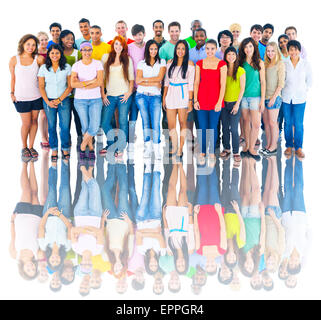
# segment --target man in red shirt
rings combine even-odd
[[[121,20],[117,22],[115,26],[115,30],[117,34],[125,38],[127,42],[127,45],[134,42],[135,41],[127,37],[126,32],[127,34],[128,28],[126,22],[122,20]],[[111,40],[107,43],[110,44],[111,44],[112,40]]]

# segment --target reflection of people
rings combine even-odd
[[[246,235],[246,243],[244,247],[239,250],[239,267],[242,274],[248,277],[253,277],[259,268],[260,258],[263,254],[265,249],[265,227],[264,206],[261,200],[259,181],[255,169],[255,160],[252,158],[244,158],[242,164],[242,171],[240,193],[242,201],[241,206],[241,214],[244,220]]]
[[[191,254],[195,248],[195,243],[193,219],[193,208],[191,203],[189,203],[187,195],[187,182],[182,163],[174,164],[173,165],[171,176],[169,181],[169,185],[166,205],[163,210],[163,216],[164,230],[169,253],[173,255],[174,257],[175,268],[178,274],[186,274],[189,269],[189,254]],[[176,188],[178,180],[178,174],[180,177],[180,190],[177,199],[176,192]]]
[[[61,176],[58,203],[57,200],[57,168],[54,164],[49,170],[49,181],[48,179],[49,189],[47,199],[44,206],[43,215],[39,228],[38,239],[40,249],[46,253],[47,262],[51,271],[58,271],[63,265],[67,253],[71,248],[71,231],[72,225],[70,221],[71,215],[71,202],[70,179],[70,172],[69,163],[62,160],[61,163]]]
[[[106,250],[111,263],[111,271],[117,278],[121,278],[126,274],[128,266],[128,260],[131,256],[133,252],[134,239],[133,218],[132,212],[129,207],[128,196],[128,179],[126,175],[126,165],[122,163],[115,164],[109,164],[107,176],[102,192],[103,206],[107,212],[106,241]],[[118,207],[115,203],[115,197],[113,200],[113,189],[118,191]]]
[[[17,259],[19,268],[20,275],[26,280],[34,280],[38,275],[38,262],[37,262],[39,247],[37,240],[37,236],[39,225],[41,220],[43,207],[39,205],[38,192],[38,188],[33,161],[29,163],[30,168],[28,177],[28,163],[22,163],[22,170],[20,180],[22,191],[20,202],[17,204],[15,209],[11,218],[11,231],[10,254],[13,259]]]
[[[163,236],[161,232],[161,220],[162,214],[160,192],[160,171],[155,166],[153,172],[150,164],[147,164],[145,169],[143,181],[143,189],[140,204],[136,212],[136,222],[137,226],[136,235],[136,242],[138,251],[145,256],[145,269],[148,274],[155,274],[159,269],[159,257],[165,255],[166,251],[166,244]]]
[[[225,254],[227,248],[226,227],[225,228],[224,213],[219,196],[217,175],[215,169],[207,167],[208,171],[207,175],[200,171],[197,176],[197,189],[198,191],[196,203],[194,207],[194,224],[196,248],[198,254],[200,254],[206,257],[206,261],[205,270],[208,274],[213,275],[217,272],[217,259],[221,256]]]
[[[285,236],[284,229],[281,224],[281,218],[282,212],[279,203],[278,195],[279,187],[279,181],[278,174],[277,161],[276,157],[267,158],[268,166],[266,180],[262,199],[265,207],[266,235],[266,240],[264,258],[265,258],[266,268],[268,272],[276,272],[279,266],[285,247]]]
[[[283,269],[285,269],[289,277],[285,278],[285,283],[288,287],[292,287],[296,286],[297,281],[296,277],[300,272],[305,263],[308,251],[310,238],[308,216],[305,205],[303,190],[304,183],[303,180],[303,171],[302,162],[298,158],[292,157],[286,161],[285,175],[284,180],[284,197],[282,205],[282,224],[285,230],[285,250],[282,263]]]
[[[79,198],[74,210],[74,220],[75,226],[71,230],[72,249],[78,254],[82,256],[82,260],[80,266],[81,272],[86,274],[92,272],[92,257],[101,253],[104,247],[104,239],[103,232],[104,224],[102,223],[104,220],[102,208],[100,190],[97,181],[92,176],[93,166],[86,170],[85,166],[81,166],[82,175],[83,177],[81,193],[80,193]]]

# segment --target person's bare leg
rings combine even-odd
[[[250,137],[249,152],[254,155],[258,154],[257,153],[257,150],[255,149],[255,145],[258,138],[260,126],[261,124],[261,114],[259,111],[255,110],[250,110],[251,124]]]
[[[31,192],[32,199],[31,203],[34,204],[39,204],[38,190],[38,186],[36,176],[34,164],[34,162],[30,162],[29,176]]]
[[[28,146],[28,138],[31,127],[31,112],[27,112],[29,113],[20,113],[21,121],[22,119],[21,133],[22,147],[25,148]]]
[[[169,206],[176,206],[177,204],[176,189],[178,178],[178,164],[173,164],[172,169],[172,170],[168,185],[168,189],[166,205]]]
[[[258,205],[261,201],[261,193],[259,181],[256,171],[256,160],[251,157],[249,160],[250,183],[251,187],[251,194],[250,205]]]
[[[170,153],[175,153],[177,152],[178,144],[178,138],[176,128],[176,120],[177,110],[175,109],[167,109],[166,114],[167,114],[168,126],[170,139],[172,143],[172,149]]]
[[[178,206],[188,206],[187,187],[187,181],[182,162],[178,164],[179,169],[180,179],[180,188],[178,198]]]
[[[85,151],[87,146],[89,146],[90,140],[92,139],[92,135],[91,137],[87,132],[83,135],[83,140],[80,147],[82,151]]]
[[[271,143],[271,131],[269,119],[269,113],[268,109],[265,108],[263,115],[263,120],[265,132],[266,138],[266,144],[265,148],[268,149],[270,149]]]
[[[40,204],[43,205],[44,205],[45,202],[48,194],[48,186],[49,166],[49,150],[43,150],[42,154],[41,163],[41,174],[40,193]]]
[[[274,206],[279,206],[278,192],[279,190],[279,178],[278,174],[277,161],[276,157],[273,157],[269,158],[269,164],[271,167],[271,178],[270,191],[269,195],[268,204]]]
[[[250,113],[248,109],[242,109],[243,127],[244,132],[245,146],[243,147],[243,151],[245,151],[245,152],[249,150],[250,142],[250,133],[251,129],[250,124]]]
[[[35,110],[31,112],[31,125],[29,135],[29,148],[33,148],[38,128],[38,121],[39,111],[37,110]]]
[[[22,192],[21,193],[20,202],[32,203],[31,202],[32,198],[31,194],[31,190],[30,183],[28,176],[28,163],[24,163],[23,161],[22,165],[22,169],[20,177],[20,183]]]
[[[42,110],[40,111],[39,122],[39,127],[41,135],[41,142],[44,143],[49,143],[48,130],[48,123],[46,115],[44,110]]]
[[[264,187],[264,191],[262,196],[262,200],[266,208],[267,204],[268,206],[268,202],[271,186],[272,169],[270,159],[269,157],[267,160],[268,163],[267,168],[266,178]]]
[[[241,183],[240,194],[242,201],[242,206],[249,206],[251,198],[251,184],[249,164],[249,158],[244,158],[242,162],[242,168]]]
[[[271,133],[271,142],[269,146],[269,150],[273,152],[276,148],[277,150],[277,144],[279,137],[279,128],[277,120],[278,120],[279,109],[268,110],[269,114],[269,125]]]
[[[178,109],[178,116],[180,128],[180,144],[177,153],[178,155],[182,155],[183,151],[184,143],[185,145],[185,140],[187,133],[187,118],[188,114],[187,113],[187,109]]]

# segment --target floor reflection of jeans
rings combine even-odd
[[[216,170],[215,168],[212,168],[208,175],[202,174],[198,174],[197,177],[197,187],[196,204],[200,205],[204,205],[209,204],[213,205],[216,203],[221,203],[219,196],[218,180]]]
[[[57,203],[57,177],[58,179],[57,167],[49,167],[49,173],[48,184],[49,186],[47,198],[44,206],[43,215],[49,208],[53,207],[57,207],[63,214],[67,218],[71,218],[71,200],[70,177],[70,166],[69,161],[67,165],[64,161],[61,161],[61,176],[59,192],[59,198]]]
[[[282,206],[282,212],[293,211],[297,211],[306,212],[304,197],[303,189],[304,185],[303,174],[303,169],[302,162],[295,158],[295,163],[293,168],[293,158],[286,160],[285,174],[284,183],[284,196]],[[293,177],[293,171],[294,169],[294,180]]]
[[[128,178],[128,188],[129,198],[130,208],[132,213],[135,213],[138,207],[138,200],[135,185],[135,173],[134,164],[130,164],[128,160],[127,166]]]
[[[104,210],[108,209],[110,211],[108,219],[121,219],[121,213],[123,212],[128,214],[129,218],[133,221],[133,215],[130,209],[128,199],[128,180],[126,168],[126,164],[108,164],[108,168],[107,177],[103,187],[102,194],[103,206]],[[115,194],[114,190],[117,191],[117,180],[118,182],[118,206],[116,206],[115,201]]]
[[[136,213],[136,221],[141,222],[147,220],[160,220],[162,215],[161,203],[160,190],[160,172],[155,171],[152,173],[144,173],[143,184],[142,198],[141,199],[140,204]]]
[[[102,217],[102,209],[100,189],[97,182],[93,177],[86,182],[83,179],[81,186],[81,190],[78,201],[75,207],[74,212],[74,216],[89,216]]]
[[[223,166],[222,181],[223,179],[221,197],[222,205],[225,209],[225,212],[231,213],[235,213],[235,211],[232,205],[231,206],[231,201],[236,201],[240,207],[241,201],[239,192],[238,188],[239,180],[239,169],[235,168],[232,169],[232,179],[231,181],[230,170],[230,164],[231,160],[229,158],[227,161],[223,161]]]

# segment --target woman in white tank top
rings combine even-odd
[[[44,57],[37,55],[38,51],[38,46],[39,40],[34,36],[30,34],[26,34],[19,42],[18,49],[18,55],[11,58],[9,65],[11,76],[11,98],[15,106],[17,111],[20,115],[22,122],[21,134],[22,144],[22,158],[24,161],[28,161],[32,159],[36,160],[38,156],[37,152],[33,147],[38,127],[38,119],[39,111],[44,108],[38,86],[38,80],[37,76],[39,68],[44,62]]]

